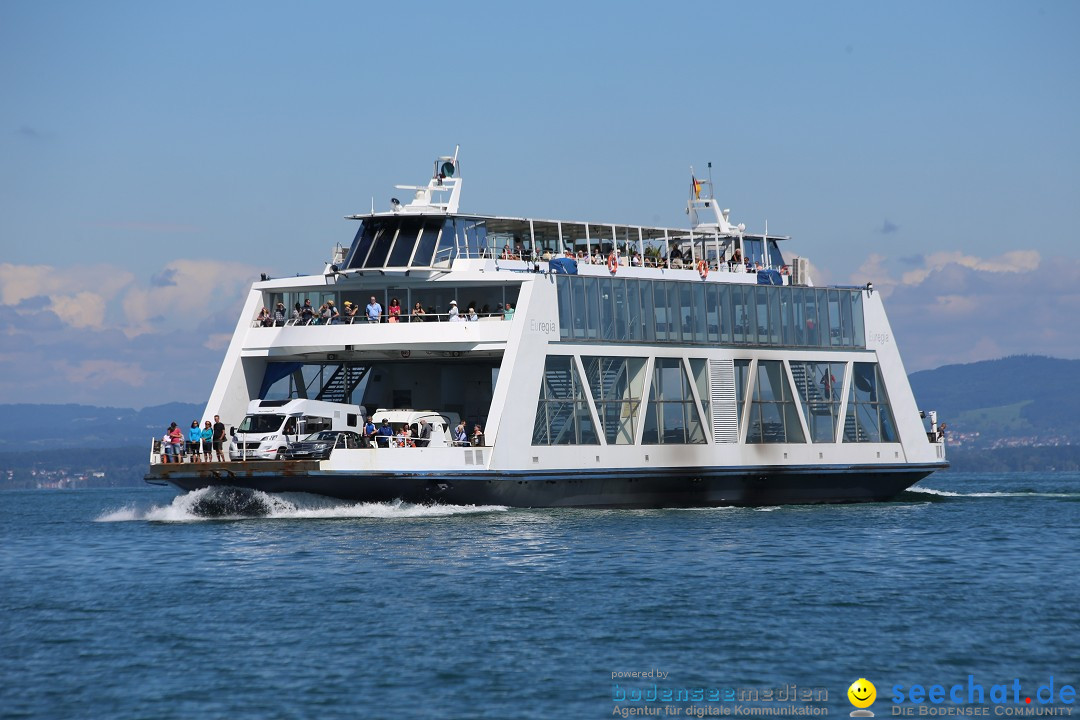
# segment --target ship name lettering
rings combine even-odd
[[[870,342],[880,344],[887,344],[890,340],[890,336],[888,333],[884,333],[870,332],[869,337]]]
[[[555,322],[551,322],[532,320],[530,323],[530,329],[535,332],[542,332],[546,334],[554,334],[557,330]]]

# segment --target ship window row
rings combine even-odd
[[[865,348],[862,295],[861,289],[757,285],[563,275],[556,276],[561,340],[598,340],[622,342],[694,344],[739,344],[773,346]]]
[[[896,443],[899,439],[878,364],[737,359],[731,360],[550,355],[546,359],[534,424],[533,445],[693,445],[731,443],[765,444],[784,443]]]

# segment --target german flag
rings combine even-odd
[[[699,199],[701,190],[701,184],[692,174],[692,187],[691,189],[694,199]]]

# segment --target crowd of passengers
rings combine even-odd
[[[225,446],[227,440],[226,429],[219,416],[215,415],[213,424],[206,419],[201,427],[197,420],[193,420],[187,434],[173,421],[160,440],[161,459],[162,463],[183,463],[186,457],[189,462],[211,462],[216,454],[217,461],[222,462],[226,461]]]
[[[431,435],[431,427],[425,419],[420,418],[415,435],[409,424],[403,423],[396,428],[384,417],[377,426],[371,417],[367,416],[362,435],[362,447],[371,448],[381,448],[392,447],[403,448],[428,447]],[[456,446],[466,446],[481,447],[485,445],[484,434],[480,425],[475,423],[472,433],[468,433],[466,423],[462,420],[451,432],[451,443]]]
[[[290,313],[282,302],[278,302],[273,312],[264,306],[254,321],[257,326],[268,327],[282,327],[286,325],[323,325],[369,323],[391,323],[437,321],[461,322],[478,321],[483,318],[511,320],[515,312],[514,304],[496,305],[494,311],[487,303],[478,311],[475,303],[469,305],[467,312],[460,311],[456,300],[451,300],[447,313],[440,315],[431,307],[425,308],[417,301],[409,312],[405,313],[399,299],[394,296],[385,310],[375,297],[371,297],[366,307],[362,308],[357,304],[345,300],[343,309],[339,311],[332,299],[315,308],[307,299],[303,304],[297,302]]]
[[[667,257],[648,255],[643,256],[635,249],[631,249],[628,254],[620,254],[613,251],[605,252],[599,246],[593,247],[591,253],[584,250],[572,251],[567,249],[563,256],[573,259],[582,264],[606,265],[612,262],[624,266],[670,269],[692,268],[695,264],[688,252],[685,256],[678,243],[673,243],[669,249]],[[544,248],[536,253],[529,253],[519,242],[513,250],[506,244],[499,256],[503,260],[549,261],[558,255],[549,248]],[[754,263],[748,258],[743,258],[740,250],[736,249],[730,258],[723,262],[729,271],[753,273],[764,268],[761,263]],[[707,262],[711,270],[719,269],[720,264],[714,260]]]
[[[215,455],[218,462],[228,461],[226,430],[219,416],[215,415],[213,424],[207,419],[201,427],[197,420],[193,420],[187,434],[173,421],[160,440],[161,463],[190,463],[213,462]],[[365,421],[360,443],[362,448],[406,448],[427,447],[431,437],[431,426],[426,419],[420,419],[415,434],[409,424],[403,423],[396,428],[384,417],[377,426],[369,415]],[[485,445],[484,434],[480,424],[475,424],[472,432],[468,433],[466,424],[463,420],[451,432],[451,445],[481,447]]]

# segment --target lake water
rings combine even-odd
[[[1080,474],[972,476],[946,472],[892,503],[841,506],[679,510],[542,510],[347,504],[305,496],[267,499],[268,517],[206,519],[191,512],[206,496],[160,489],[0,492],[0,717],[15,718],[603,718],[647,713],[686,717],[800,706],[818,715],[849,716],[848,685],[862,677],[877,685],[877,717],[931,706],[891,702],[894,686],[964,686],[1019,685],[1021,702],[985,706],[990,718],[1026,708],[1072,710],[1061,687],[1080,685]],[[1052,678],[1057,699],[1044,705],[1034,694]],[[779,694],[818,693],[809,703],[784,704]]]

